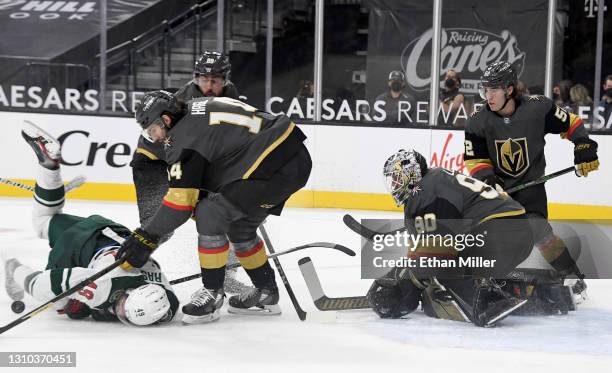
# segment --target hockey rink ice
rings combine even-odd
[[[226,312],[227,300],[218,323],[182,326],[180,313],[171,324],[159,327],[128,327],[121,324],[71,320],[50,309],[0,335],[0,351],[76,352],[77,371],[84,372],[388,372],[390,367],[395,372],[612,372],[612,280],[588,280],[588,300],[580,305],[576,311],[564,316],[508,317],[499,327],[488,329],[478,328],[470,324],[432,319],[417,311],[400,320],[382,320],[370,310],[320,312],[315,308],[296,262],[305,255],[311,257],[320,277],[323,288],[329,297],[364,295],[372,281],[360,279],[360,238],[342,224],[342,216],[348,212],[357,218],[402,218],[400,213],[382,212],[287,208],[281,218],[271,217],[265,225],[276,251],[315,241],[337,242],[358,252],[354,258],[333,250],[313,248],[282,256],[280,260],[302,308],[309,313],[305,322],[299,321],[278,275],[277,280],[281,294],[282,316],[233,316]],[[31,200],[22,198],[0,198],[0,250],[5,257],[14,257],[35,269],[44,268],[48,251],[47,242],[34,236],[30,226]],[[159,248],[154,255],[170,280],[199,272],[194,222],[189,221],[179,229],[171,240]],[[68,201],[63,212],[78,215],[100,214],[132,228],[138,227],[137,209],[134,203]],[[11,301],[1,288],[0,317],[2,326],[19,316],[10,311]],[[180,300],[184,303],[202,282],[196,280],[174,286]],[[14,371],[71,371],[70,368],[2,368],[1,372]],[[26,312],[40,304],[25,295]],[[246,274],[239,269],[239,279],[246,280]],[[3,287],[4,273],[0,276]]]

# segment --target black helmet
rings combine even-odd
[[[228,56],[224,53],[213,51],[206,51],[195,61],[194,74],[196,77],[200,75],[218,75],[227,80],[229,78],[231,67]]]
[[[510,63],[506,61],[497,61],[487,66],[481,78],[481,82],[483,87],[499,87],[506,88],[511,85],[516,86],[517,80],[517,75],[514,69]]]
[[[516,87],[517,81],[518,80],[516,72],[510,63],[506,61],[497,61],[487,66],[481,77],[481,87],[479,91],[481,98],[486,99],[484,88],[493,88],[500,87],[504,89],[512,85],[512,86]]]
[[[175,119],[179,117],[181,110],[179,103],[175,97],[170,92],[163,90],[158,90],[156,91],[147,92],[142,99],[140,104],[136,106],[135,114],[135,118],[142,128],[145,129],[152,123],[164,114],[168,114]]]

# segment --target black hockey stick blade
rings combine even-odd
[[[315,269],[314,265],[309,257],[304,257],[298,261],[299,266],[316,308],[322,311],[353,310],[354,309],[369,309],[370,307],[365,296],[330,298],[326,296],[323,290],[318,276]]]
[[[388,235],[392,235],[398,232],[405,230],[405,228],[401,228],[387,232],[378,232],[370,229],[366,227],[360,223],[354,218],[349,214],[345,214],[343,218],[343,222],[347,227],[367,240],[372,241],[376,235],[381,235],[385,236]]]
[[[58,301],[80,290],[84,287],[121,265],[125,260],[124,258],[120,258],[108,266],[104,268],[95,274],[83,280],[76,285],[60,294],[31,311],[8,324],[0,328],[0,334],[5,332],[50,308]]]
[[[319,247],[322,248],[327,248],[337,250],[346,254],[350,256],[355,256],[356,254],[354,251],[342,245],[337,244],[328,242],[313,242],[288,249],[283,251],[268,255],[268,258],[273,258],[294,252],[309,248]],[[170,281],[170,285],[178,284],[196,279],[201,277],[201,273],[191,275],[176,279]],[[227,266],[228,269],[241,267],[240,263],[234,263]]]

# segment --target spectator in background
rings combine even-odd
[[[585,119],[585,121],[590,123],[592,118],[591,111],[593,102],[590,96],[589,96],[587,88],[581,84],[576,84],[571,87],[570,92],[570,98],[572,103],[570,108],[573,113],[580,115],[580,109],[582,106],[584,113],[588,116]],[[586,109],[583,108],[586,107]]]
[[[415,115],[416,111],[416,100],[412,95],[402,92],[406,86],[406,82],[404,73],[400,71],[395,70],[390,72],[388,79],[388,91],[381,94],[376,97],[376,101],[385,101],[385,106],[386,118],[383,122],[406,123],[415,123],[416,119]],[[402,102],[401,106],[402,112],[400,117],[400,102]]]
[[[571,100],[569,92],[573,84],[570,79],[563,80],[553,87],[553,100],[556,105],[562,108],[567,110],[571,110]]]
[[[529,96],[530,94],[530,92],[525,83],[521,81],[517,81],[517,87],[516,85],[517,95],[520,96]]]
[[[599,107],[602,108],[601,114],[604,119],[604,127],[608,122],[612,114],[612,75],[608,75],[605,80],[603,86],[603,90],[601,99]]]
[[[455,70],[451,69],[446,72],[444,80],[444,86],[439,94],[441,110],[444,111],[438,117],[440,123],[461,127],[465,127],[465,118],[456,119],[457,113],[464,104],[465,98],[463,94],[459,92],[461,85],[461,79],[458,73]]]
[[[299,100],[300,99],[312,98],[314,94],[314,86],[312,82],[308,80],[300,80],[298,85],[299,87],[296,96]]]

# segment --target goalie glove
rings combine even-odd
[[[421,290],[416,287],[409,278],[398,278],[397,272],[401,271],[398,269],[393,269],[386,275],[374,281],[366,296],[369,304],[375,312],[382,318],[400,318],[414,311],[418,306],[421,299]]]
[[[588,138],[579,138],[574,141],[574,156],[575,172],[577,176],[582,176],[587,177],[589,172],[596,171],[599,167],[599,162],[597,154],[598,143]]]
[[[140,268],[145,265],[153,252],[157,247],[160,240],[158,236],[148,233],[144,229],[138,228],[126,240],[122,245],[117,254],[116,258],[124,258],[125,262],[120,266],[125,270],[130,270],[133,268]]]

